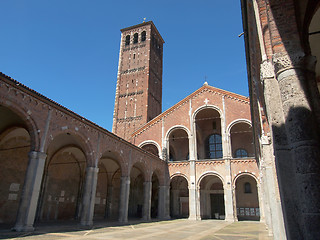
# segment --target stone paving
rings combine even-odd
[[[131,222],[125,225],[100,223],[91,228],[86,228],[76,225],[78,224],[44,225],[38,226],[34,232],[30,233],[22,233],[5,230],[0,230],[0,239],[47,240],[66,239],[70,240],[81,239],[95,240],[102,239],[122,239],[145,240],[149,239],[156,240],[164,239],[169,240],[236,240],[247,239],[270,240],[273,238],[268,236],[264,223],[245,221],[231,223],[219,220],[210,220],[194,221],[183,219],[178,220],[163,221],[146,223],[136,222]]]

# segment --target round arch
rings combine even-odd
[[[10,102],[12,103],[9,105],[5,103],[7,102],[0,100],[0,109],[1,111],[1,107],[5,108],[10,111],[14,114],[16,115],[24,122],[25,126],[24,126],[28,132],[30,136],[30,140],[31,146],[30,150],[33,151],[39,151],[40,145],[40,140],[38,132],[38,128],[36,123],[32,116],[32,115],[27,114],[27,112],[19,106],[14,103]]]
[[[137,146],[141,148],[146,145],[151,144],[155,146],[156,146],[156,147],[158,150],[158,157],[161,158],[161,151],[162,153],[160,145],[155,141],[153,140],[146,140],[142,142]]]
[[[182,173],[174,173],[174,174],[170,176],[170,183],[171,181],[174,177],[184,177],[187,182],[189,183],[188,177],[184,174]]]
[[[165,180],[163,176],[164,176],[164,172],[163,174],[161,174],[161,170],[157,168],[155,169],[151,172],[151,176],[155,175],[155,177],[156,175],[159,181],[160,186],[166,185],[165,184]]]
[[[125,160],[123,159],[122,154],[119,153],[113,150],[107,149],[109,150],[104,150],[100,155],[99,161],[100,163],[101,159],[110,159],[114,161],[119,165],[120,169],[121,172],[123,176],[128,176],[130,175],[128,167],[126,164]]]
[[[76,144],[75,145],[79,144],[78,146],[84,153],[86,157],[87,165],[89,167],[97,167],[96,164],[98,164],[94,161],[92,151],[93,153],[93,147],[91,143],[88,140],[81,132],[82,131],[76,131],[72,129],[65,129],[67,130],[63,130],[55,132],[47,141],[45,145],[44,152],[48,154],[53,143],[61,136],[65,135],[69,136],[70,140],[75,140]],[[60,147],[56,148],[59,149]]]
[[[229,137],[230,135],[230,131],[233,126],[239,123],[245,123],[249,125],[251,128],[252,126],[252,124],[250,120],[246,119],[237,119],[233,121],[227,126],[227,133]]]
[[[166,144],[168,160],[173,161],[184,161],[189,159],[189,145],[190,133],[189,129],[184,126],[180,125],[175,125],[168,130],[166,136]]]
[[[207,109],[212,109],[216,110],[219,114],[220,118],[222,118],[223,114],[221,113],[223,113],[221,109],[218,107],[214,105],[204,105],[198,108],[193,112],[192,117],[193,122],[195,122],[196,115],[201,111]]]
[[[213,176],[218,177],[221,181],[224,186],[225,181],[224,183],[224,180],[220,174],[215,171],[207,171],[205,172],[199,177],[197,181],[197,185],[196,185],[199,190],[200,186],[201,180],[207,176]]]
[[[234,177],[232,182],[232,186],[235,186],[235,184],[238,178],[242,176],[245,176],[246,175],[254,178],[257,184],[259,183],[258,177],[253,173],[249,172],[242,172],[240,173],[239,173]]]
[[[175,130],[181,129],[185,131],[186,131],[186,132],[188,136],[189,139],[191,135],[191,134],[189,129],[186,127],[182,125],[177,125],[170,127],[167,132],[165,136],[165,138],[168,142],[170,134]]]

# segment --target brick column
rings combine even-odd
[[[99,168],[95,167],[88,167],[86,170],[86,177],[83,196],[82,201],[81,214],[80,219],[81,225],[85,225],[90,226],[93,224],[92,218],[93,220],[94,209],[95,199],[97,180],[98,176]]]
[[[19,231],[32,231],[34,230],[33,226],[36,212],[40,189],[40,187],[42,180],[45,162],[47,156],[46,153],[33,151],[29,153],[29,161],[22,193],[15,226],[14,225],[14,230]]]

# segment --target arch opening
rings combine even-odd
[[[87,160],[82,147],[81,146],[81,140],[79,136],[69,133],[62,133],[54,138],[48,147],[47,152],[47,158],[45,166],[44,176],[42,181],[37,214],[37,221],[44,222],[52,222],[70,220],[79,220],[81,209],[81,204],[87,164]]]
[[[0,225],[4,228],[10,228],[14,226],[19,206],[26,174],[29,159],[28,154],[31,150],[31,136],[27,130],[26,123],[14,112],[4,106],[0,106],[0,114],[1,118],[0,125],[0,196]]]
[[[233,158],[239,158],[254,157],[255,153],[254,154],[253,136],[252,127],[247,123],[241,122],[233,125],[230,130],[231,148]]]
[[[168,138],[169,138],[169,157],[170,161],[180,161],[189,160],[189,140],[187,132],[182,128],[178,128],[171,131]]]
[[[186,179],[184,177],[180,176],[176,176],[171,179],[170,186],[170,214],[171,218],[188,218],[189,216],[189,194],[188,183]]]
[[[129,202],[128,213],[128,217],[132,219],[137,219],[142,218],[143,207],[144,203],[144,183],[145,179],[144,178],[143,171],[139,167],[138,165],[134,165],[131,170],[130,175],[130,187]]]
[[[158,149],[156,145],[151,143],[150,143],[143,145],[141,148],[146,151],[158,157],[159,157],[159,153]]]
[[[260,210],[259,205],[257,183],[255,179],[251,176],[247,175],[242,175],[237,178],[235,185],[236,201],[237,217],[239,221],[244,220],[252,220],[259,221],[260,219]]]
[[[197,157],[200,159],[219,159],[223,157],[222,143],[221,132],[221,120],[220,113],[216,109],[210,108],[206,108],[201,110],[196,114],[195,119],[196,138],[197,142]]]
[[[214,175],[208,175],[203,178],[200,183],[200,211],[201,219],[225,219],[225,210],[224,191],[223,184],[220,178]]]
[[[120,156],[112,151],[106,151],[102,156],[99,161],[99,171],[97,183],[96,193],[95,200],[94,219],[102,219],[117,220],[119,217],[120,190],[121,182],[121,169],[118,157]]]

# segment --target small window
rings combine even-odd
[[[131,45],[130,44],[130,35],[127,35],[126,38],[125,42],[125,46]]]
[[[138,33],[135,33],[134,36],[133,42],[134,44],[138,43]]]
[[[244,193],[252,193],[251,186],[252,185],[248,182],[247,181],[244,185]]]
[[[235,153],[235,158],[244,158],[248,157],[248,154],[246,150],[244,149],[237,149]]]
[[[141,40],[142,42],[146,40],[146,31],[143,31],[141,34]]]

